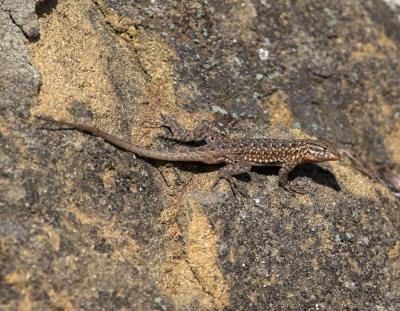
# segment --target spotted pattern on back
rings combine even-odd
[[[265,164],[274,163],[293,162],[300,161],[304,158],[312,159],[314,160],[309,162],[317,162],[325,160],[325,152],[334,148],[329,144],[324,142],[313,140],[287,140],[265,139],[252,139],[248,140],[232,140],[224,142],[220,142],[216,148],[221,155],[221,159],[228,163],[232,163],[241,161],[253,163]]]

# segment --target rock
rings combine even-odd
[[[391,177],[400,175],[399,149],[399,22],[394,11],[380,1],[356,2],[311,0],[293,5],[275,1],[160,1],[142,2],[101,0],[63,1],[3,1],[0,6],[0,310],[55,310],[288,310],[399,309],[400,227],[399,200],[387,189],[357,172],[348,160],[318,165],[306,165],[295,170],[291,176],[308,185],[309,194],[294,197],[277,186],[276,168],[258,168],[239,180],[251,198],[235,199],[226,182],[211,190],[217,168],[194,163],[171,163],[139,158],[110,146],[100,139],[74,131],[53,131],[33,117],[40,114],[92,124],[122,138],[139,144],[173,148],[173,143],[157,139],[158,129],[153,127],[161,113],[174,116],[186,127],[192,128],[202,119],[214,120],[222,132],[238,137],[296,137],[319,136],[346,146],[351,145],[360,159],[378,171],[392,170]],[[259,50],[268,51],[268,57],[260,57]]]

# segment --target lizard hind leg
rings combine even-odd
[[[166,132],[159,136],[172,140],[182,142],[191,142],[206,141],[206,143],[211,143],[217,141],[219,136],[212,128],[210,123],[204,119],[194,130],[187,130],[180,126],[174,118],[161,114],[161,126],[166,129]]]
[[[243,188],[233,176],[236,175],[249,172],[251,169],[251,165],[247,164],[249,163],[245,163],[235,162],[237,163],[232,163],[225,166],[221,168],[218,172],[218,176],[214,183],[212,187],[213,188],[218,184],[221,179],[224,179],[228,181],[231,187],[231,189],[235,197],[236,197],[240,194],[244,197],[248,197],[246,190]]]

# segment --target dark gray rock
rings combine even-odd
[[[277,187],[277,169],[260,167],[238,181],[249,191],[250,197],[236,200],[224,182],[212,189],[216,167],[136,158],[96,138],[73,131],[52,131],[39,128],[40,122],[30,115],[43,114],[90,123],[128,140],[170,148],[173,143],[157,139],[154,124],[161,112],[174,116],[187,127],[194,126],[202,118],[211,119],[223,134],[255,137],[270,136],[283,137],[317,135],[354,148],[359,157],[374,168],[400,175],[398,157],[400,84],[398,51],[399,23],[393,11],[380,1],[351,2],[314,0],[295,4],[275,1],[156,1],[144,2],[96,0],[32,1],[0,1],[0,309],[71,310],[398,310],[400,298],[398,275],[400,267],[400,204],[390,191],[359,174],[346,159],[336,163],[305,166],[295,170],[291,176],[308,185],[308,195],[294,197]]]

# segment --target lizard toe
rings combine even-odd
[[[230,183],[231,189],[236,199],[238,196],[242,196],[243,197],[248,198],[248,195],[246,189],[242,186],[241,186],[237,180],[232,177],[231,177],[226,180]]]
[[[294,194],[301,194],[303,195],[307,193],[306,188],[305,190],[306,186],[305,185],[297,183],[291,183],[291,184],[284,187],[285,189],[286,190]]]

